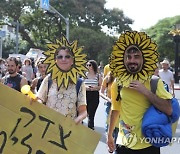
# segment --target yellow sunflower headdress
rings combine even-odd
[[[112,72],[114,77],[116,77],[118,84],[123,86],[124,87],[128,87],[130,82],[134,80],[138,80],[142,83],[143,83],[147,80],[153,75],[154,71],[157,67],[156,62],[157,64],[159,55],[157,52],[157,46],[149,37],[145,32],[139,32],[135,31],[129,32],[131,31],[126,31],[119,36],[121,37],[117,41],[113,47],[113,50],[110,57],[110,68]],[[133,47],[137,49],[142,53],[143,59],[143,63],[141,69],[139,70],[135,73],[130,72],[126,67],[124,63],[124,56],[126,51],[132,47]]]
[[[87,71],[87,68],[85,67],[86,61],[86,54],[81,54],[83,47],[79,47],[78,49],[78,44],[77,40],[71,43],[69,43],[65,36],[62,36],[60,40],[56,40],[56,43],[52,44],[47,44],[48,48],[48,51],[46,51],[43,53],[46,57],[46,59],[44,61],[45,64],[48,64],[48,69],[47,67],[46,73],[48,74],[50,73],[52,80],[56,80],[59,89],[62,86],[60,85],[64,85],[65,88],[67,88],[70,80],[74,83],[76,84],[77,80],[80,74],[83,77],[85,77],[85,71]],[[74,61],[73,65],[69,71],[64,71],[60,70],[58,66],[56,64],[56,53],[58,48],[60,48],[61,47],[66,47],[70,49],[73,55]]]

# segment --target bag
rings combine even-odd
[[[180,115],[180,111],[179,104],[176,98],[174,98],[171,100],[173,112],[171,116],[168,116],[160,111],[152,105],[146,112],[144,115],[142,122],[142,131],[145,137],[149,139],[151,144],[156,147],[160,147],[167,146],[169,143],[170,145],[172,141],[171,141],[176,129],[177,123]],[[150,82],[151,92],[155,94],[156,94],[157,84],[159,80],[159,78],[152,78]]]

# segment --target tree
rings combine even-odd
[[[177,16],[173,17],[165,18],[161,20],[155,25],[146,30],[145,30],[158,45],[158,51],[160,54],[160,60],[161,62],[164,58],[168,58],[171,62],[172,61],[175,59],[175,45],[173,41],[173,36],[168,33],[173,29],[176,24],[180,23],[180,16]]]
[[[56,0],[51,1],[51,6],[52,6],[61,13],[64,17],[68,17],[70,20],[70,41],[77,40],[84,46],[89,58],[94,59],[98,61],[102,60],[101,58],[105,59],[103,63],[108,63],[108,58],[114,38],[115,37],[109,36],[102,32],[103,26],[107,26],[111,30],[116,33],[120,33],[125,30],[130,30],[129,25],[133,23],[131,19],[125,16],[122,11],[117,9],[109,10],[104,7],[106,0],[66,0],[62,1]],[[54,42],[55,38],[60,38],[62,34],[65,34],[65,23],[58,15],[51,11],[45,11],[39,8],[39,1],[29,0],[0,0],[0,15],[2,16],[1,25],[7,25],[15,28],[17,26],[13,23],[20,23],[20,27],[19,32],[21,36],[20,41],[19,52],[23,53],[27,52],[31,48],[37,48],[43,50],[47,49],[46,43]]]
[[[129,25],[133,23],[133,20],[127,17],[126,18],[123,12],[123,11],[116,8],[115,9],[109,10],[105,10],[106,13],[105,14],[103,17],[104,20],[103,23],[104,26],[107,25],[107,27],[117,33],[120,33],[125,30],[131,30],[130,26]]]
[[[75,29],[71,30],[70,40],[78,40],[79,46],[84,46],[84,51],[87,55],[88,60],[89,59],[93,59],[97,61],[98,62],[103,61],[104,64],[108,63],[108,58],[112,49],[111,50],[112,45],[116,38],[111,37],[107,35],[102,32],[97,32],[91,29],[85,28],[73,28]],[[87,39],[84,39],[85,38]]]
[[[14,41],[7,38],[7,39],[3,41],[2,48],[3,53],[2,51],[2,57],[7,58],[8,58],[10,53],[11,55],[14,51],[14,48],[16,45]],[[7,52],[4,52],[5,51]]]

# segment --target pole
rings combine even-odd
[[[19,31],[19,22],[17,20],[16,25],[16,54],[18,54],[18,51],[19,39],[18,35]]]
[[[53,7],[50,5],[49,4],[50,9],[54,12],[58,14],[61,18],[63,18],[66,24],[66,37],[69,42],[69,18],[66,18]]]
[[[69,42],[69,18],[66,18],[66,37]]]
[[[2,37],[0,37],[0,58],[2,58]]]
[[[175,83],[179,83],[178,71],[179,63],[179,56],[178,55],[179,49],[180,35],[176,35],[174,36],[175,48]]]

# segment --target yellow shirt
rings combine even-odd
[[[148,143],[143,140],[144,137],[142,133],[141,127],[143,116],[146,111],[150,106],[151,105],[146,97],[142,94],[135,90],[126,87],[122,88],[120,93],[121,95],[121,101],[115,101],[118,93],[116,80],[112,85],[112,89],[113,89],[111,94],[112,106],[112,110],[116,110],[120,111],[119,132],[117,142],[117,144],[123,145],[129,147],[127,148],[136,149],[142,149],[150,146],[152,145]],[[171,99],[172,95],[164,89],[164,85],[160,79],[158,82],[156,93],[157,96],[164,99]],[[150,81],[146,81],[144,85],[145,85],[146,88],[150,89]]]
[[[110,73],[110,68],[108,63],[106,66],[105,64],[104,71],[104,78],[108,73],[109,71]]]

